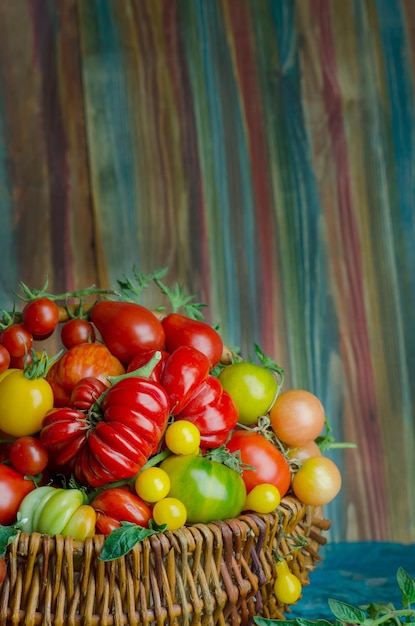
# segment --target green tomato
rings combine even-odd
[[[35,489],[23,499],[19,507],[18,518],[21,522],[21,531],[29,533],[34,532],[38,532],[52,536],[62,533],[74,514],[85,502],[85,497],[83,492],[78,489],[66,489],[49,486],[43,486]]]
[[[179,456],[173,455],[163,461],[160,467],[169,474],[170,482],[169,497],[176,498],[183,503],[187,511],[187,522],[192,523],[208,523],[212,521],[235,518],[242,512],[246,497],[246,488],[241,476],[234,470],[224,465],[201,456],[184,455]]]
[[[35,514],[38,510],[41,503],[47,501],[47,495],[52,496],[56,489],[51,486],[43,486],[36,488],[24,497],[20,504],[18,514],[18,518],[20,521],[19,527],[22,532],[31,533],[34,531],[33,519]]]
[[[85,502],[83,491],[76,489],[61,489],[57,488],[52,496],[48,497],[46,502],[42,507],[42,501],[39,506],[41,510],[37,520],[37,527],[34,529],[43,534],[47,534],[51,536],[62,534],[63,530],[77,509]]]
[[[256,423],[259,417],[268,413],[276,397],[278,387],[277,380],[270,370],[257,364],[246,362],[236,362],[224,368],[218,376],[223,388],[229,393],[237,407],[239,414],[239,422],[244,425],[251,425]]]

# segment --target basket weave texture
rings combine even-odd
[[[321,532],[329,528],[330,522],[322,518],[322,510],[304,506],[296,498],[284,497],[277,513],[264,515],[246,514],[236,519],[206,524],[196,524],[174,531],[151,536],[138,544],[125,556],[107,563],[99,559],[105,538],[99,535],[82,542],[58,536],[53,538],[35,533],[30,535],[22,533],[8,547],[7,561],[8,573],[0,589],[0,625],[108,626],[221,625],[250,625],[254,615],[282,619],[289,608],[279,604],[273,593],[275,578],[275,549],[282,555],[291,554],[290,569],[305,585],[309,583],[309,573],[320,559],[318,552],[325,539]],[[293,546],[303,543],[303,548],[293,550]]]

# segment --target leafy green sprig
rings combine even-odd
[[[415,608],[411,608],[415,601],[415,580],[400,566],[397,571],[396,578],[402,597],[402,608],[396,608],[393,603],[375,602],[357,607],[346,602],[328,598],[328,605],[334,617],[333,621],[321,619],[310,620],[302,617],[282,620],[254,616],[254,623],[258,626],[343,626],[351,624],[362,626],[400,626],[404,624],[411,624],[415,622]]]

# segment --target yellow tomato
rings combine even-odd
[[[284,604],[294,604],[300,598],[302,591],[302,586],[300,581],[289,569],[285,560],[279,562],[276,566],[277,577],[274,584],[274,593],[279,601]]]
[[[39,431],[46,412],[53,408],[54,398],[51,386],[44,378],[31,379],[25,376],[23,370],[14,370],[0,380],[0,430],[14,437],[28,436]]]
[[[280,503],[281,499],[279,490],[275,485],[267,483],[262,483],[255,486],[247,495],[245,502],[244,509],[245,511],[249,510],[264,514],[270,513],[276,510]]]

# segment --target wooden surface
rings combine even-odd
[[[1,307],[10,308],[19,280],[39,289],[48,275],[51,291],[62,292],[91,285],[111,286],[135,264],[143,271],[169,266],[169,283],[179,282],[209,305],[208,320],[219,324],[226,343],[252,355],[254,341],[276,358],[286,371],[286,388],[297,385],[315,392],[322,399],[337,439],[356,441],[357,451],[332,451],[345,476],[341,494],[329,508],[333,539],[415,541],[414,441],[415,291],[414,131],[415,4],[410,0],[15,0],[0,0],[0,183]],[[154,305],[158,295],[149,293],[145,304]]]

